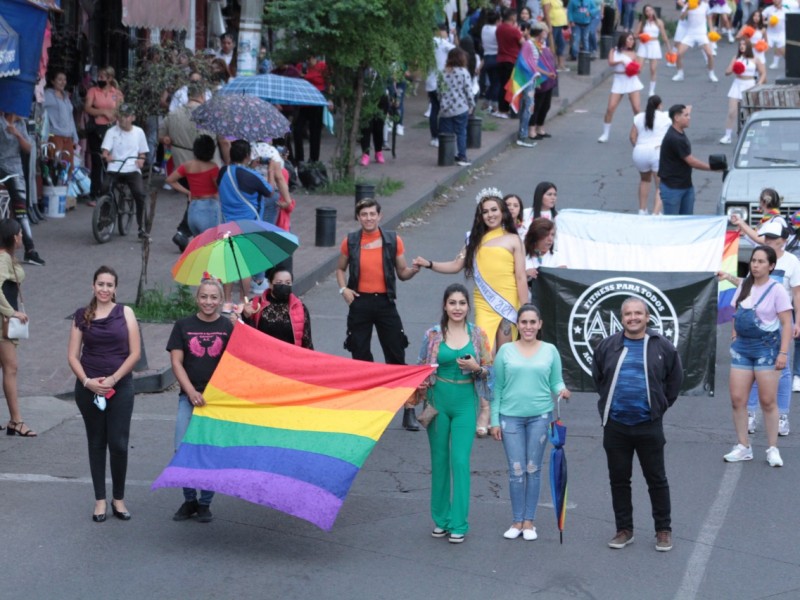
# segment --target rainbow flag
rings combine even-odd
[[[244,324],[237,324],[226,350],[204,393],[206,406],[195,408],[187,433],[172,460],[151,487],[193,487],[228,494],[300,517],[325,530],[330,530],[357,473],[398,409],[408,400],[420,383],[431,374],[433,367],[374,364],[328,355],[278,341]]]
[[[537,84],[537,76],[536,61],[532,44],[527,42],[522,44],[515,66],[509,79],[505,87],[505,96],[506,100],[511,106],[514,112],[518,113],[520,106],[520,94],[528,88]]]
[[[737,270],[739,243],[739,234],[737,230],[726,231],[723,253],[722,265],[720,270],[737,276]],[[717,323],[720,324],[733,320],[734,309],[731,305],[736,288],[733,284],[725,280],[718,283],[718,314]]]

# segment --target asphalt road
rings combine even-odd
[[[800,557],[794,536],[800,520],[794,508],[799,469],[798,432],[780,440],[785,467],[771,470],[764,461],[764,432],[754,435],[756,461],[728,466],[721,458],[734,441],[727,390],[727,327],[719,329],[716,397],[681,398],[666,416],[667,468],[672,490],[674,550],[656,553],[645,483],[637,472],[634,476],[636,542],[621,551],[607,549],[614,525],[595,397],[577,393],[561,413],[568,427],[570,487],[564,544],[559,544],[547,483],[542,486],[535,543],[502,539],[511,517],[502,444],[478,439],[474,445],[470,534],[459,547],[430,537],[428,447],[424,434],[402,431],[398,415],[359,474],[332,532],[326,533],[300,520],[223,495],[213,501],[214,523],[173,522],[170,517],[182,501],[180,490],[149,491],[149,485],[170,458],[176,393],[137,396],[126,500],[134,519],[96,524],[91,521],[92,495],[85,456],[73,452],[85,444],[83,426],[72,405],[64,403],[65,421],[34,444],[18,439],[3,452],[0,527],[4,535],[0,558],[6,567],[0,598],[365,598],[581,598],[797,598],[800,594]],[[437,260],[455,256],[472,219],[475,193],[488,185],[520,194],[528,205],[537,181],[552,180],[559,186],[559,206],[635,212],[638,178],[630,160],[630,107],[621,104],[608,145],[597,144],[610,81],[548,127],[554,137],[531,150],[513,147],[401,231],[410,258],[418,254]],[[719,151],[728,84],[707,82],[698,53],[691,54],[683,84],[667,81],[672,71],[662,68],[658,91],[667,105],[680,101],[695,106],[689,134],[698,157]],[[399,305],[409,339],[408,361],[415,357],[423,331],[438,319],[442,290],[458,277],[425,272],[399,288]],[[316,349],[342,355],[346,308],[331,277],[304,296],[312,315]],[[720,185],[719,174],[696,173],[697,213],[712,213]],[[721,64],[730,46],[722,44]]]

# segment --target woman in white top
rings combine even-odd
[[[684,81],[683,62],[682,58],[687,50],[696,46],[701,46],[707,58],[708,76],[710,81],[717,82],[718,80],[713,70],[714,64],[714,58],[708,35],[708,31],[712,28],[709,5],[703,0],[688,0],[686,12],[682,14],[681,19],[686,19],[682,37],[677,42],[677,67],[678,71],[672,79],[674,81]]]
[[[662,110],[662,101],[658,95],[649,97],[645,112],[637,114],[634,118],[632,128],[630,132],[630,141],[634,147],[632,155],[633,162],[640,174],[639,191],[639,215],[648,215],[647,205],[651,181],[655,178],[655,197],[653,214],[661,214],[663,209],[660,195],[658,175],[660,148],[663,139],[671,124],[668,114]]]
[[[621,100],[623,95],[628,95],[634,115],[640,112],[640,96],[639,92],[643,87],[637,72],[631,75],[628,74],[628,65],[638,62],[635,51],[635,36],[630,32],[623,32],[618,39],[616,47],[609,52],[608,63],[614,70],[613,82],[604,119],[603,134],[597,139],[600,144],[608,141],[613,116]]]
[[[719,23],[721,26],[722,32],[726,34],[729,44],[734,42],[732,26],[731,25],[730,15],[732,11],[726,0],[709,0],[710,7],[709,14],[714,15],[719,15]]]
[[[733,129],[738,113],[739,106],[744,92],[757,84],[763,84],[766,80],[766,72],[764,64],[755,58],[750,41],[742,38],[738,43],[738,52],[726,69],[725,74],[735,76],[728,94],[728,108],[725,135],[719,140],[721,144],[731,144]]]
[[[650,5],[645,5],[642,10],[641,17],[636,26],[634,33],[641,41],[636,54],[639,58],[649,62],[650,71],[649,96],[654,96],[656,83],[656,74],[658,62],[662,59],[662,52],[659,37],[663,40],[668,50],[672,50],[663,22],[656,14],[655,9]],[[642,40],[643,35],[647,36],[647,41]]]
[[[769,47],[774,49],[773,61],[769,66],[770,69],[778,69],[781,57],[785,56],[786,34],[786,12],[783,6],[783,0],[773,0],[773,5],[763,8],[763,18],[769,34],[768,41]]]

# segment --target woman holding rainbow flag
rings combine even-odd
[[[495,188],[485,188],[476,197],[477,204],[473,224],[465,245],[455,259],[447,262],[433,261],[420,257],[413,259],[414,266],[427,268],[439,273],[453,274],[464,270],[466,276],[473,278],[475,283],[474,298],[475,322],[488,336],[493,351],[514,338],[518,308],[527,301],[527,277],[525,271],[525,253],[511,214],[502,199],[503,193]],[[488,434],[489,405],[487,400],[482,399],[476,429],[479,436]]]

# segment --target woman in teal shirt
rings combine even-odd
[[[567,399],[571,396],[563,381],[561,359],[555,346],[539,339],[542,323],[539,310],[533,304],[525,304],[518,311],[519,340],[502,346],[497,353],[494,364],[494,398],[491,404],[491,435],[503,444],[507,456],[509,473],[509,488],[512,506],[513,523],[503,536],[508,539],[515,539],[521,535],[526,540],[537,540],[534,521],[540,490],[542,461],[547,440],[547,427],[552,418],[554,395]]]

